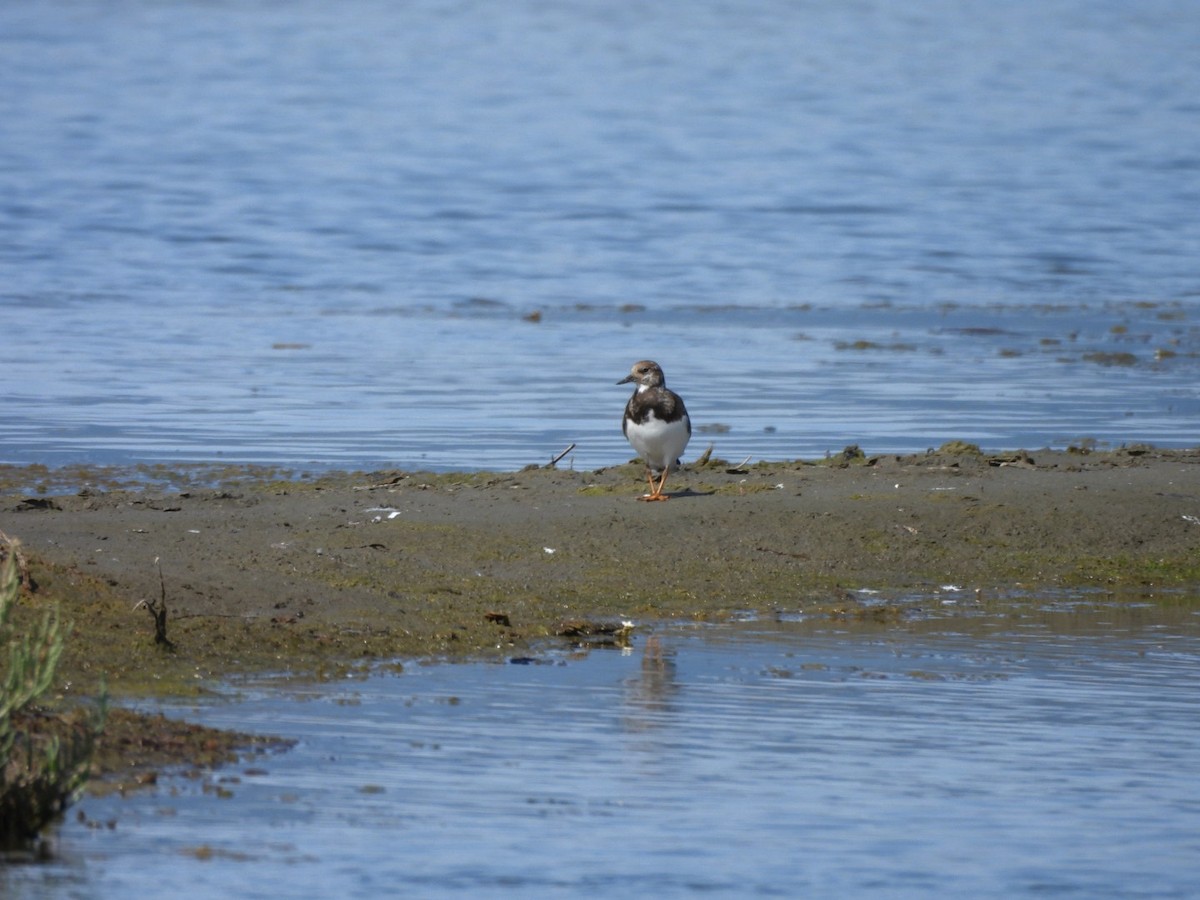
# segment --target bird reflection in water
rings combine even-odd
[[[664,646],[660,638],[652,635],[646,639],[639,673],[625,681],[627,714],[623,718],[624,727],[630,731],[646,731],[662,727],[674,712],[674,698],[681,688],[676,677],[675,651]]]

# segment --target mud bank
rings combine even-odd
[[[1200,451],[1024,452],[990,456],[955,447],[928,455],[766,463],[740,470],[718,460],[672,477],[669,503],[639,504],[643,471],[634,464],[592,472],[534,469],[513,473],[343,473],[284,481],[250,469],[160,471],[137,487],[108,470],[79,470],[47,491],[44,474],[24,468],[1,469],[0,528],[22,541],[36,589],[27,598],[28,610],[56,601],[74,627],[58,693],[65,697],[95,692],[102,676],[114,694],[198,692],[209,680],[266,669],[337,678],[384,659],[522,655],[557,635],[568,641],[623,622],[724,617],[739,611],[887,615],[888,601],[952,584],[986,597],[1070,586],[1141,592],[1200,585]],[[144,601],[166,602],[162,643]],[[877,590],[868,608],[853,591]]]

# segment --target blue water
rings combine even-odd
[[[630,458],[617,424],[625,390],[613,387],[635,358],[657,358],[701,426],[688,457],[710,441],[729,459],[813,456],[857,442],[869,452],[918,451],[956,437],[1003,449],[1093,441],[1194,445],[1200,382],[1200,10],[1192,0],[832,2],[550,2],[315,2],[11,0],[0,9],[0,348],[7,376],[0,414],[0,462],[126,462],[218,459],[321,466],[521,467],[578,444],[566,463],[591,468]]]
[[[691,897],[1131,897],[1192,898],[1200,878],[1200,781],[1193,766],[1200,749],[1200,618],[1188,603],[1111,605],[1076,599],[884,625],[816,621],[657,628],[658,653],[641,633],[630,655],[603,649],[538,665],[408,666],[400,676],[313,686],[271,681],[229,690],[226,699],[172,712],[221,726],[272,732],[299,739],[293,750],[185,779],[163,777],[154,788],[125,797],[86,798],[55,833],[53,861],[0,870],[0,892],[15,898],[155,896],[182,883],[193,897]]]

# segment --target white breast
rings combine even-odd
[[[642,424],[629,422],[627,428],[627,437],[630,443],[648,465],[652,468],[659,471],[672,467],[685,449],[689,439],[688,425],[686,416],[675,422],[667,423],[657,418],[651,413]]]

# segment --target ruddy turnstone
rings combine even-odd
[[[616,384],[635,383],[636,387],[625,408],[622,431],[646,464],[648,480],[651,492],[638,499],[647,501],[669,500],[662,490],[670,470],[679,466],[679,458],[691,437],[691,423],[682,398],[666,387],[662,369],[655,361],[643,360],[634,364],[629,375]]]

